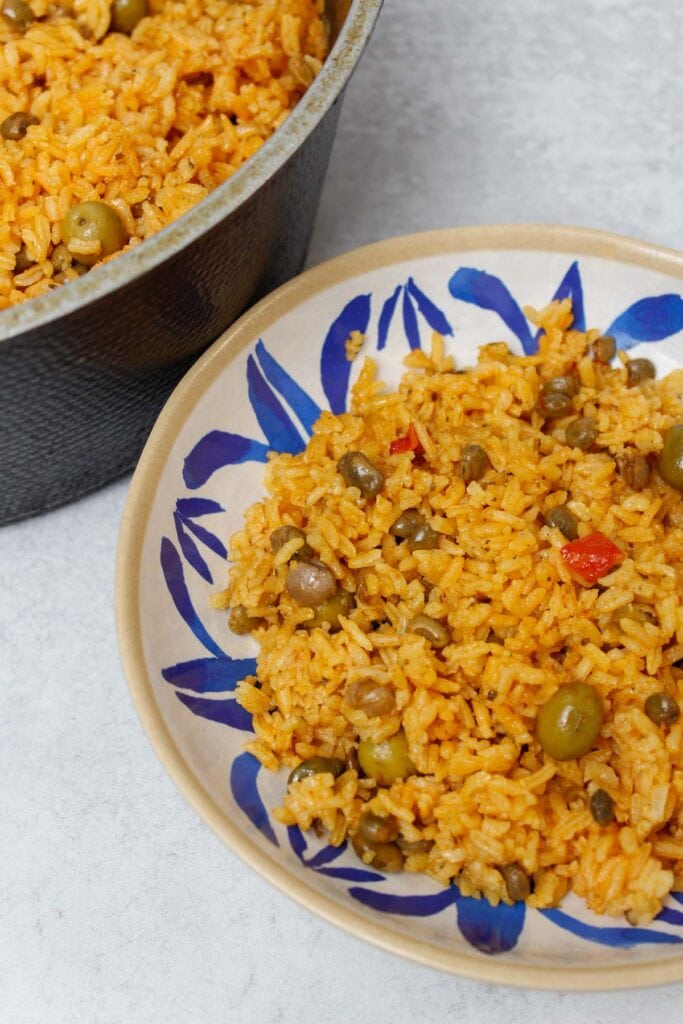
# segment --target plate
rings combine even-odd
[[[198,813],[247,863],[300,903],[359,937],[426,964],[471,977],[526,986],[578,990],[641,986],[683,979],[683,895],[672,895],[663,913],[646,929],[591,914],[577,897],[569,896],[557,910],[531,910],[523,904],[494,907],[414,874],[388,875],[363,867],[352,852],[276,822],[271,811],[280,804],[286,772],[268,773],[243,747],[251,732],[250,716],[233,699],[236,681],[254,670],[255,642],[228,632],[225,613],[211,609],[210,595],[227,585],[227,538],[240,526],[244,509],[262,495],[263,466],[269,450],[301,451],[322,408],[342,412],[363,359],[347,360],[345,342],[356,332],[364,337],[362,352],[378,361],[381,380],[396,385],[409,349],[428,345],[433,331],[441,333],[460,366],[474,361],[479,344],[503,340],[517,351],[534,351],[537,335],[521,309],[526,303],[539,309],[555,297],[572,296],[576,326],[599,327],[633,355],[647,354],[661,373],[683,364],[683,256],[614,235],[584,229],[527,225],[446,230],[393,239],[349,253],[304,273],[256,305],[208,350],[177,388],[158,419],[134,476],[121,527],[117,564],[117,621],[124,668],[139,716],[163,765]]]

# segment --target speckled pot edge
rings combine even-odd
[[[0,312],[0,343],[66,316],[115,291],[131,281],[156,268],[228,216],[280,170],[311,133],[341,94],[365,49],[384,0],[353,0],[336,42],[315,81],[291,115],[256,154],[232,176],[194,207],[158,233],[104,266],[94,268],[90,273],[62,288]]]
[[[122,661],[135,707],[156,754],[181,792],[215,833],[252,868],[294,900],[360,939],[420,963],[469,978],[515,986],[562,991],[593,991],[635,988],[683,981],[683,956],[635,965],[620,973],[611,968],[582,969],[523,966],[442,949],[406,935],[399,936],[381,924],[370,922],[309,887],[261,850],[227,818],[187,766],[162,719],[145,666],[140,625],[139,590],[139,565],[152,500],[170,449],[196,401],[237,353],[267,329],[268,325],[313,294],[335,283],[375,268],[426,255],[484,249],[529,249],[601,257],[661,271],[683,280],[683,253],[609,233],[576,227],[515,224],[448,229],[390,239],[342,255],[308,271],[276,290],[240,318],[197,362],[171,396],[152,431],[133,478],[121,525],[116,561],[116,619]]]

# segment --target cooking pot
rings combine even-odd
[[[176,221],[140,245],[69,284],[0,313],[0,524],[47,510],[93,490],[132,468],[160,409],[173,387],[198,355],[254,301],[300,271],[303,266],[345,88],[369,38],[383,0],[328,0],[327,9],[333,45],[324,66],[303,99],[269,141],[222,185]]]

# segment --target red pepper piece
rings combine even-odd
[[[390,447],[390,454],[399,454],[412,451],[419,456],[424,454],[424,449],[418,438],[414,425],[411,423],[408,429],[406,436],[398,438],[391,442]]]
[[[623,560],[626,554],[601,532],[595,532],[589,535],[570,542],[561,548],[561,555],[567,565],[589,583],[593,583],[608,573],[612,568]]]

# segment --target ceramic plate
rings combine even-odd
[[[460,366],[474,361],[479,344],[502,339],[518,351],[534,351],[537,335],[521,311],[524,304],[541,307],[554,297],[572,296],[577,327],[596,327],[616,337],[619,346],[653,359],[661,373],[683,363],[683,256],[597,231],[537,226],[502,226],[437,232],[383,242],[335,259],[302,275],[262,301],[217,341],[181,383],[161,414],[134,476],[121,530],[117,572],[118,627],[125,669],[140,718],[163,764],[200,815],[252,867],[310,909],[364,939],[427,964],[477,978],[558,989],[627,987],[683,979],[683,895],[674,895],[652,926],[634,929],[621,920],[594,916],[572,895],[557,909],[537,912],[522,905],[493,907],[413,874],[384,876],[361,865],[352,852],[277,824],[271,813],[281,800],[287,773],[269,774],[243,747],[251,732],[250,716],[233,700],[236,681],[254,670],[255,643],[228,632],[225,614],[210,609],[209,596],[227,584],[226,545],[248,505],[261,496],[263,465],[270,450],[296,452],[303,448],[321,408],[342,412],[362,360],[347,362],[344,343],[355,330],[366,337],[361,351],[378,360],[382,379],[394,386],[402,374],[402,359],[411,348],[429,344],[433,330],[441,332]]]

